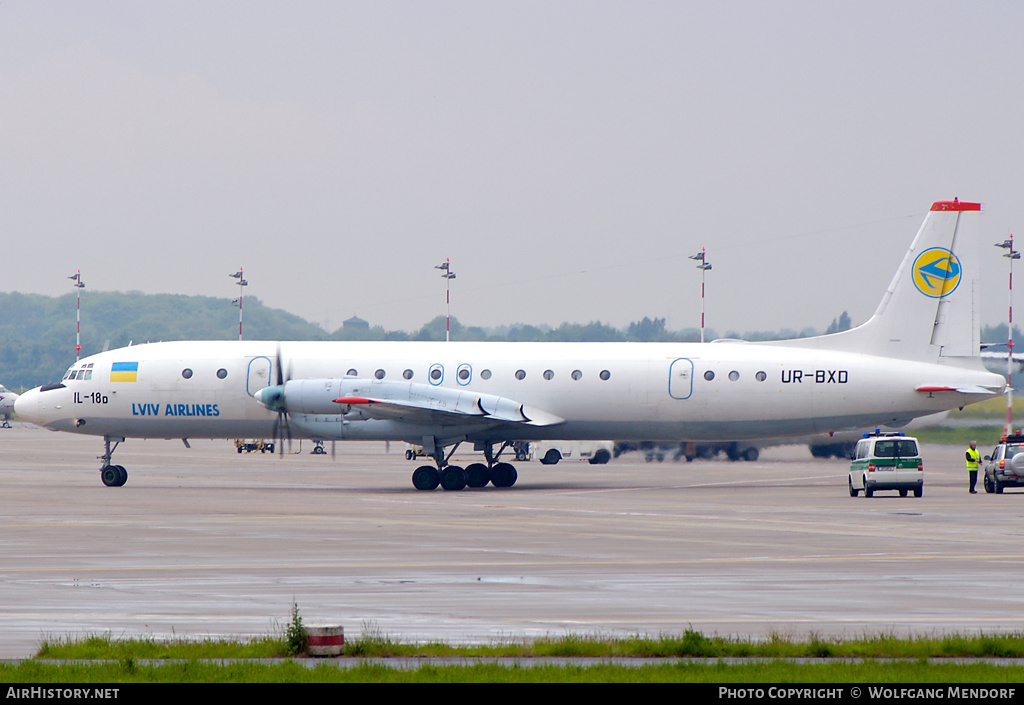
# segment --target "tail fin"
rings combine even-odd
[[[936,362],[941,358],[980,358],[980,260],[978,256],[978,223],[981,204],[953,201],[936,201],[932,206],[873,316],[861,326],[841,333],[806,339],[806,345],[823,349],[842,350],[897,358]]]

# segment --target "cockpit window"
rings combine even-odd
[[[91,380],[93,371],[94,363],[88,363],[77,369],[75,367],[69,368],[62,379],[62,381],[81,380]]]

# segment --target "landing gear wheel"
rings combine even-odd
[[[490,481],[490,472],[487,466],[481,463],[473,463],[466,467],[465,471],[467,478],[467,486],[471,488],[481,488],[486,486]]]
[[[518,477],[516,469],[510,463],[498,463],[490,470],[491,480],[492,484],[496,487],[510,487],[514,485]]]
[[[414,487],[418,490],[433,490],[437,488],[440,482],[440,475],[434,467],[427,465],[418,467],[413,473],[412,478]]]
[[[101,479],[104,485],[110,487],[119,487],[124,485],[127,481],[128,475],[124,467],[119,465],[108,465],[101,469]]]
[[[609,451],[605,449],[598,449],[593,455],[588,464],[606,464],[611,460],[611,455]]]
[[[447,491],[459,491],[465,488],[467,484],[467,473],[463,468],[456,466],[447,466],[440,472],[440,481],[441,487]]]

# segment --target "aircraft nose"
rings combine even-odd
[[[32,389],[20,395],[14,402],[14,408],[15,412],[22,421],[27,421],[33,423],[38,423],[38,389]]]

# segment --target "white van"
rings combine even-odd
[[[923,495],[923,461],[920,455],[917,439],[898,433],[884,433],[877,431],[866,435],[857,443],[849,472],[849,494],[855,498],[862,489],[867,497],[872,497],[876,490],[896,490],[904,498],[911,489],[917,498]]]

